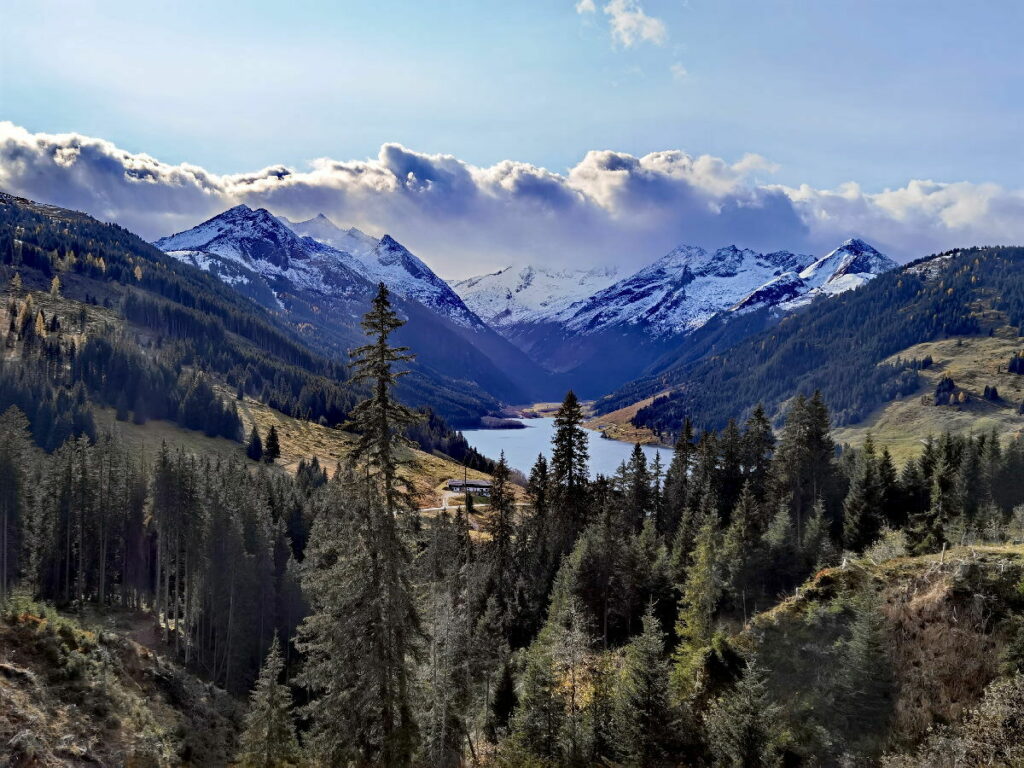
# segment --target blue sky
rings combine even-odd
[[[805,230],[739,229],[735,240],[766,246],[787,238],[812,249],[843,233],[874,237],[904,259],[923,249],[962,242],[919,229],[900,235],[895,225],[934,213],[939,198],[909,190],[910,181],[968,182],[970,195],[940,205],[960,207],[938,225],[956,230],[967,208],[996,210],[989,185],[997,185],[1015,211],[1024,163],[1019,134],[1024,121],[1024,62],[1019,39],[1024,23],[1024,3],[844,0],[526,0],[323,2],[123,2],[119,0],[0,0],[0,118],[33,135],[69,133],[106,140],[125,153],[144,153],[171,167],[189,163],[215,175],[251,173],[276,164],[307,171],[315,158],[376,162],[388,141],[433,158],[449,154],[468,167],[484,170],[510,160],[571,178],[592,150],[613,150],[635,158],[672,149],[742,167],[743,183],[750,188],[783,185],[796,206],[808,207],[802,184],[816,192],[854,182],[861,196],[908,189],[904,198],[865,199],[864,206],[885,204],[884,227],[860,212],[816,235],[815,212],[799,211]],[[152,222],[103,198],[79,204],[138,227],[147,236],[206,212],[202,205],[184,208],[165,222]],[[351,194],[327,213],[372,229],[401,229],[399,214],[354,207]],[[642,240],[644,260],[677,237],[708,238],[730,235],[729,227],[680,227]],[[453,245],[408,224],[405,233],[438,259]],[[9,161],[0,177],[9,187],[40,195],[40,187]],[[530,243],[498,250],[495,259],[529,260]],[[842,195],[829,203],[829,217],[858,208]],[[307,203],[291,197],[279,205],[304,215]],[[581,193],[621,218],[590,186]],[[50,197],[65,202],[74,198],[62,187],[52,187]],[[631,230],[613,243],[620,250],[639,236]],[[1001,224],[977,232],[1017,236]],[[474,248],[501,233],[473,234]],[[905,197],[921,197],[910,217]],[[223,199],[251,199],[228,189]],[[744,163],[751,152],[765,160]]]
[[[829,186],[854,179],[869,188],[899,185],[911,177],[1013,183],[1024,169],[1019,143],[1024,117],[1024,57],[1019,53],[1024,3],[1010,3],[728,0],[643,0],[641,10],[664,25],[663,40],[615,43],[599,0],[596,13],[577,13],[572,0],[376,2],[67,2],[6,0],[0,39],[3,58],[3,110],[5,118],[35,131],[87,133],[172,162],[190,161],[222,174],[280,163],[298,165],[318,156],[360,158],[375,155],[381,143],[393,140],[426,152],[450,153],[482,166],[510,157],[560,171],[576,163],[588,149],[614,149],[639,155],[671,147],[733,159],[754,151],[779,164],[778,181]],[[673,65],[686,69],[684,77],[672,76]]]

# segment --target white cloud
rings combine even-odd
[[[662,20],[647,15],[640,6],[638,0],[610,0],[603,6],[603,12],[608,16],[613,40],[624,47],[630,47],[639,42],[649,42],[659,45],[663,43],[667,36],[667,28]]]
[[[596,13],[596,6],[594,0],[578,0],[575,6],[575,9],[578,14],[591,13]]]
[[[686,68],[680,62],[675,62],[670,67],[670,71],[674,80],[684,80],[689,74]]]
[[[732,163],[717,157],[667,150],[640,156],[606,150],[590,151],[565,174],[508,159],[488,167],[476,167],[453,156],[420,153],[397,144],[384,144],[376,158],[352,161],[319,158],[303,171],[277,165],[248,173],[217,175],[190,164],[170,165],[144,154],[132,154],[104,140],[73,134],[34,134],[10,123],[0,122],[0,189],[41,201],[85,211],[102,219],[117,222],[150,239],[187,228],[237,203],[262,206],[295,220],[323,212],[337,222],[379,234],[390,232],[447,277],[467,276],[512,263],[543,263],[562,266],[617,264],[626,270],[641,266],[682,242],[715,247],[730,243],[762,249],[786,248],[820,254],[849,236],[861,236],[897,258],[907,259],[962,245],[1024,242],[1024,191],[988,184],[912,181],[903,187],[870,194],[852,182],[832,190],[764,184],[761,179],[777,170],[776,164],[751,153]]]

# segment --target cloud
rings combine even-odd
[[[675,62],[670,67],[670,71],[674,80],[684,80],[689,74],[686,68],[680,62]]]
[[[663,43],[668,35],[664,22],[657,18],[646,15],[636,0],[611,0],[603,6],[603,12],[608,16],[613,40],[624,47],[631,47],[638,42],[649,42],[659,45]]]
[[[451,155],[422,153],[394,143],[384,144],[375,158],[346,161],[320,158],[304,169],[273,166],[246,173],[218,175],[191,164],[169,164],[144,154],[130,153],[105,140],[75,134],[43,135],[0,121],[0,190],[78,210],[124,225],[148,239],[183,230],[239,202],[262,207],[296,220],[323,212],[338,223],[398,238],[445,276],[458,277],[484,272],[510,263],[579,266],[615,264],[628,271],[649,262],[680,243],[717,247],[731,243],[763,250],[783,248],[821,254],[849,236],[860,236],[901,260],[963,245],[1024,242],[1024,192],[989,184],[912,181],[900,188],[870,194],[853,182],[831,190],[764,183],[778,167],[758,154],[747,154],[735,162],[670,149],[641,156],[607,150],[592,150],[564,174],[510,159],[480,168]]]
[[[592,13],[596,13],[596,6],[594,0],[578,0],[575,6],[575,9],[578,14]]]

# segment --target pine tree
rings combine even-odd
[[[53,297],[60,297],[61,293],[61,282],[59,276],[54,276],[51,281],[50,290],[50,295]]]
[[[584,418],[582,408],[575,394],[569,390],[555,418],[555,433],[552,440],[553,448],[550,470],[558,518],[557,528],[554,532],[556,540],[556,551],[561,554],[569,551],[586,522],[589,448],[588,437],[582,426]]]
[[[372,342],[353,351],[354,382],[369,382],[372,395],[355,407],[350,416],[351,426],[359,437],[352,455],[352,461],[361,463],[365,472],[375,480],[386,510],[391,514],[409,505],[408,485],[397,476],[398,450],[407,444],[404,434],[407,428],[421,419],[420,415],[398,402],[392,393],[399,379],[408,374],[408,370],[394,370],[395,365],[409,362],[414,358],[405,347],[392,347],[389,342],[391,335],[404,324],[391,306],[387,287],[381,282],[370,311],[364,317],[361,326]]]
[[[278,434],[275,426],[272,424],[268,431],[265,446],[263,450],[263,460],[268,463],[273,463],[276,459],[280,457],[280,446]]]
[[[669,751],[671,728],[673,717],[669,701],[668,668],[664,658],[664,634],[649,604],[643,618],[643,632],[627,646],[616,698],[615,721],[618,749],[624,764],[641,768],[658,765],[665,759]]]
[[[362,325],[373,341],[355,351],[356,380],[369,381],[371,396],[352,411],[352,426],[360,435],[345,478],[332,481],[329,504],[316,518],[307,551],[304,585],[312,610],[299,629],[298,647],[307,657],[301,680],[311,691],[311,701],[304,710],[311,721],[310,740],[314,756],[328,764],[375,763],[399,768],[409,765],[416,747],[417,729],[413,716],[411,664],[421,629],[409,577],[409,555],[398,521],[411,511],[407,486],[398,475],[401,435],[418,416],[394,400],[393,387],[404,371],[394,371],[394,364],[412,359],[404,349],[390,346],[389,337],[402,323],[391,308],[386,287],[382,284]]]
[[[780,708],[772,703],[768,695],[766,678],[762,669],[753,662],[749,662],[742,677],[732,691],[715,701],[705,717],[708,744],[714,757],[714,765],[720,768],[765,768],[781,765],[781,757],[777,752],[774,744]]]
[[[283,768],[299,764],[299,747],[291,714],[292,698],[287,685],[280,682],[284,664],[278,640],[275,635],[250,698],[250,707],[240,739],[239,764],[245,768]]]
[[[246,447],[246,453],[247,457],[255,461],[259,461],[263,459],[264,451],[263,444],[256,426],[254,424],[251,430]]]
[[[858,552],[862,550],[872,542],[881,526],[882,495],[878,475],[878,467],[872,438],[869,434],[856,458],[855,473],[843,506],[843,544],[847,549]]]

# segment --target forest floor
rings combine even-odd
[[[199,680],[158,651],[134,641],[135,629],[155,626],[153,619],[129,612],[87,616],[81,620],[19,597],[0,616],[0,765],[43,767],[94,765],[139,766],[179,765],[220,766],[230,763],[244,707],[233,697]]]

